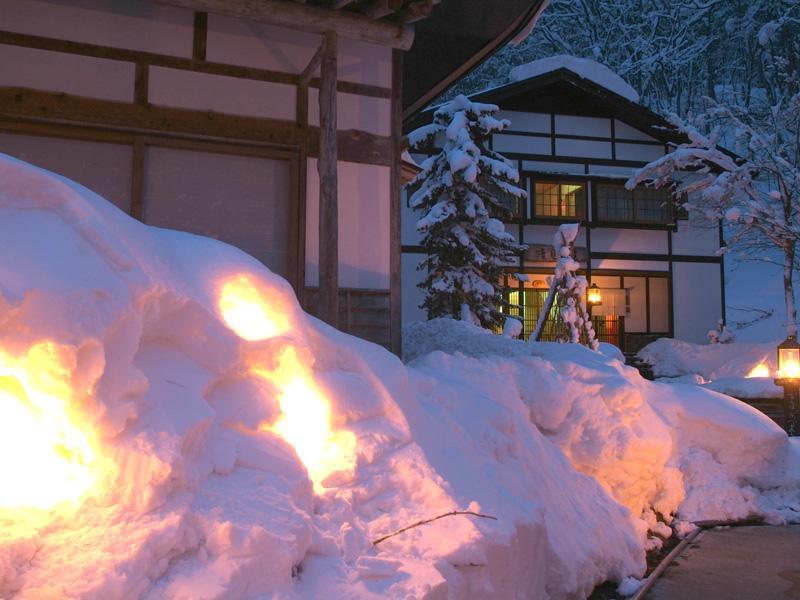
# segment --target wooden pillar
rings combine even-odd
[[[319,112],[320,116],[318,169],[320,186],[319,195],[319,300],[318,317],[336,328],[338,322],[338,188],[337,165],[338,161],[337,142],[337,33],[328,30],[323,36],[321,50],[320,69]]]
[[[402,265],[401,260],[401,194],[402,180],[401,176],[402,134],[402,82],[403,56],[401,50],[393,50],[392,63],[391,129],[392,141],[392,159],[390,181],[390,298],[390,350],[400,357],[402,352],[401,282]]]

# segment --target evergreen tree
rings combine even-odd
[[[518,252],[525,249],[516,243],[514,236],[506,232],[502,221],[512,217],[511,207],[526,197],[526,192],[517,186],[519,174],[502,155],[487,148],[490,136],[507,128],[511,122],[495,118],[498,106],[472,102],[464,96],[458,96],[435,111],[433,123],[417,130],[409,136],[411,146],[425,152],[433,151],[435,141],[444,146],[423,163],[421,172],[411,185],[420,185],[409,201],[412,208],[425,214],[417,223],[417,228],[423,235],[422,245],[428,255],[418,267],[427,270],[429,276],[418,286],[427,293],[422,306],[430,318],[446,316],[468,320],[487,328],[501,324],[503,318],[499,310],[503,302],[500,279],[504,265],[516,262]]]

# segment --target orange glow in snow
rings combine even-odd
[[[70,413],[70,401],[72,394],[68,378],[70,374],[69,362],[74,357],[55,344],[45,342],[34,345],[21,359],[0,354],[0,483],[0,509],[28,508],[49,509],[65,502],[75,503],[91,491],[98,481],[107,462],[98,458],[96,438],[88,427],[82,427],[77,415]]]
[[[275,368],[255,366],[252,371],[270,382],[278,389],[281,414],[273,424],[264,424],[263,429],[275,432],[291,444],[306,468],[317,492],[324,490],[323,482],[331,473],[352,471],[355,465],[356,439],[354,433],[344,430],[336,431],[332,429],[330,403],[315,383],[311,369],[298,356],[294,347],[288,346],[281,351]],[[240,276],[225,283],[222,288],[219,304],[225,322],[242,338],[249,341],[259,341],[283,334],[288,328],[288,318],[274,311],[267,301],[247,277]]]
[[[227,325],[238,335],[242,338],[249,341],[256,341],[266,339],[280,335],[288,329],[287,319],[283,315],[275,313],[247,276],[240,276],[227,281],[222,287],[219,305],[220,311]]]
[[[747,378],[765,378],[770,376],[769,368],[765,363],[761,363],[757,365],[748,373]]]

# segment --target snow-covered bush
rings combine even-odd
[[[501,278],[504,266],[514,261],[523,248],[516,243],[514,236],[506,232],[503,221],[512,215],[511,207],[526,197],[526,192],[516,185],[519,178],[517,170],[498,153],[487,148],[490,136],[507,128],[510,121],[495,118],[498,106],[472,102],[464,96],[460,96],[437,109],[432,124],[422,127],[409,135],[410,146],[429,151],[439,134],[443,140],[441,151],[424,161],[421,172],[410,185],[419,187],[410,198],[410,207],[425,214],[416,224],[423,236],[422,245],[428,255],[419,266],[429,274],[419,286],[426,294],[422,307],[427,311],[428,318],[447,316],[472,321],[488,328],[503,323],[500,308],[503,302]]]
[[[586,294],[588,283],[585,277],[576,274],[581,265],[572,256],[572,245],[577,237],[579,224],[562,224],[554,236],[553,246],[558,257],[555,269],[555,301],[559,311],[559,317],[567,327],[568,337],[566,341],[573,343],[580,343],[581,335],[585,335],[586,345],[593,350],[597,350],[599,346],[586,306]]]
[[[710,344],[724,344],[734,342],[735,338],[734,334],[726,327],[724,320],[720,319],[717,324],[717,328],[708,331],[707,336]]]

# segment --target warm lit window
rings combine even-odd
[[[534,217],[557,218],[582,218],[584,212],[583,208],[585,203],[585,187],[583,183],[537,181],[534,185]]]
[[[667,191],[645,188],[638,188],[632,191],[620,185],[597,184],[597,220],[611,222],[669,223],[673,221],[671,194]]]

